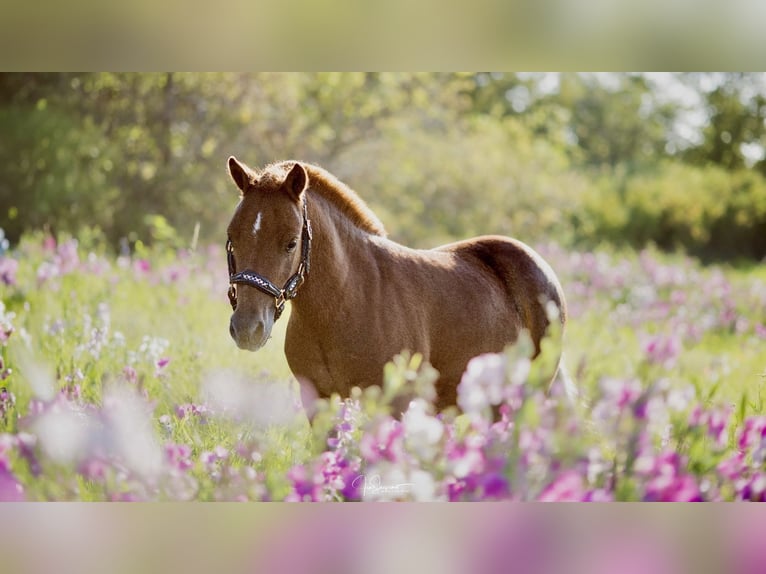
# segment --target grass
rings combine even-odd
[[[272,340],[256,354],[238,350],[228,335],[225,258],[221,249],[186,255],[159,249],[142,259],[114,259],[81,251],[74,262],[62,261],[62,245],[44,250],[37,236],[28,240],[14,253],[20,264],[14,285],[0,285],[0,294],[15,330],[0,351],[13,372],[3,383],[15,397],[15,404],[0,421],[0,432],[12,437],[25,432],[37,437],[34,449],[44,468],[38,476],[20,451],[8,454],[11,470],[24,487],[27,498],[49,500],[97,500],[144,493],[147,498],[186,498],[159,485],[149,494],[136,487],[136,478],[117,464],[107,464],[106,477],[88,475],[76,466],[81,460],[55,453],[56,445],[46,445],[31,413],[37,400],[50,403],[57,393],[73,397],[86,413],[107,408],[112,389],[126,385],[150,404],[150,428],[161,444],[188,445],[188,474],[195,483],[186,499],[207,500],[235,498],[282,499],[290,492],[289,471],[322,452],[323,446],[298,409],[278,424],[267,424],[273,398],[282,389],[297,395],[282,349],[290,308],[275,326]],[[704,266],[681,256],[647,252],[641,254],[571,253],[553,246],[541,249],[561,277],[572,313],[566,330],[565,361],[586,399],[595,395],[605,378],[637,378],[642,381],[664,379],[676,386],[693,385],[704,403],[724,402],[734,407],[738,425],[746,416],[766,414],[763,399],[766,380],[766,335],[759,331],[766,323],[766,271],[761,267]],[[248,416],[215,417],[210,405],[210,380],[219,372],[248,381],[243,400],[256,411],[264,404],[263,421],[247,420]],[[666,359],[659,359],[647,350],[654,340],[672,339],[677,344]],[[201,415],[179,415],[179,406],[201,405],[209,410]],[[44,262],[57,267],[57,276],[42,281],[37,277]],[[172,488],[183,489],[186,466]],[[109,458],[116,445],[108,443],[102,457]]]

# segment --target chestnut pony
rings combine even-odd
[[[552,301],[558,308],[562,325],[566,319],[566,306],[561,287],[552,269],[536,252],[518,240],[499,236],[486,236],[457,242],[430,250],[413,250],[387,239],[383,225],[357,194],[321,167],[294,161],[275,163],[258,172],[230,156],[228,169],[242,196],[228,228],[227,254],[229,259],[231,315],[230,334],[240,349],[256,351],[266,343],[287,299],[293,302],[286,334],[285,351],[289,367],[298,380],[310,383],[321,398],[336,392],[347,397],[352,387],[381,384],[384,364],[403,349],[419,352],[440,372],[435,406],[439,410],[456,404],[458,383],[469,359],[483,353],[500,351],[527,328],[539,354],[540,342],[549,323],[546,304]]]

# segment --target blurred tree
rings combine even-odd
[[[233,153],[256,165],[293,157],[334,167],[343,151],[362,141],[378,137],[385,122],[405,111],[417,110],[420,117],[429,119],[434,130],[461,109],[460,74],[180,74],[100,74],[0,74],[0,129],[5,136],[0,144],[0,223],[14,239],[28,226],[75,232],[80,225],[100,225],[114,241],[124,236],[134,238],[146,235],[146,215],[159,214],[189,237],[197,221],[201,222],[204,236],[218,235],[235,199],[225,173],[225,157]]]
[[[761,179],[741,176],[741,184],[730,184],[734,216],[719,217],[714,210],[684,219],[686,204],[674,194],[673,203],[654,200],[656,189],[668,194],[674,176],[695,183],[703,173],[696,167],[674,172],[661,166],[671,152],[693,163],[713,163],[735,172],[749,163],[766,174],[763,152],[765,105],[762,75],[685,75],[659,78],[682,81],[705,100],[710,112],[698,145],[686,150],[668,144],[685,105],[662,94],[662,83],[645,74],[419,73],[192,74],[63,73],[59,74],[0,74],[0,225],[13,241],[28,228],[76,233],[89,225],[102,228],[115,247],[123,236],[133,240],[172,236],[174,244],[188,244],[199,222],[202,240],[219,240],[238,197],[224,169],[227,156],[233,154],[255,166],[290,157],[321,164],[351,185],[380,213],[393,237],[423,246],[480,233],[507,233],[531,240],[620,234],[633,214],[645,218],[649,234],[631,227],[637,243],[656,233],[663,243],[705,245],[705,221],[735,222],[747,238],[761,230],[762,219],[746,219],[741,208],[750,199],[761,201]],[[630,208],[626,193],[642,199]]]
[[[625,163],[630,166],[643,165],[656,161],[663,155],[668,133],[676,112],[674,105],[659,102],[644,76],[637,74],[612,74],[608,85],[596,76],[588,75],[562,74],[560,92],[553,98],[559,105],[571,111],[570,125],[581,159],[585,164],[593,166],[605,165],[612,167]]]
[[[730,170],[738,170],[755,164],[755,169],[766,175],[766,162],[764,158],[763,150],[766,145],[766,84],[763,74],[745,73],[726,73],[706,74],[684,74],[685,81],[703,94],[708,120],[702,131],[702,142],[686,151],[684,158],[690,163],[702,165],[711,163]]]
[[[665,146],[677,109],[672,103],[660,101],[650,82],[641,74],[614,73],[601,75],[568,73],[556,74],[517,74],[479,73],[474,76],[474,84],[471,94],[475,112],[500,116],[517,116],[535,135],[548,139],[550,143],[566,149],[574,162],[592,166],[615,166],[623,163],[631,165],[644,164],[655,161],[665,153]]]

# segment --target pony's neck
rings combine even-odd
[[[292,302],[292,312],[296,319],[305,320],[323,320],[336,313],[338,308],[353,298],[352,277],[363,270],[369,257],[366,250],[369,249],[369,233],[358,227],[325,198],[308,190],[307,197],[308,204],[307,209],[313,232],[310,271],[296,298]]]

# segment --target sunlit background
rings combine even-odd
[[[766,75],[759,73],[61,73],[0,73],[0,501],[635,501],[766,501],[766,352]],[[473,361],[459,388],[460,413],[435,414],[429,402],[436,373],[408,354],[390,365],[384,389],[356,393],[350,402],[319,402],[314,428],[309,427],[282,350],[289,309],[259,353],[240,352],[229,338],[225,230],[239,196],[225,169],[229,154],[257,167],[286,158],[318,163],[355,189],[383,221],[391,239],[419,249],[490,232],[517,237],[538,249],[561,278],[569,306],[564,362],[582,396],[571,403],[557,384],[549,393],[523,345]],[[713,537],[698,518],[678,510],[666,532],[649,520],[594,515],[586,530],[575,518],[517,510],[462,511],[484,526],[462,536],[460,515],[423,516],[410,506],[396,516],[382,504],[357,523],[325,515],[220,514],[202,525],[215,533],[199,545],[191,541],[192,514],[159,520],[128,512],[116,520],[86,509],[38,518],[35,510],[0,520],[0,571],[52,572],[63,555],[81,565],[77,572],[132,572],[155,566],[177,571],[359,572],[418,571],[651,572],[761,571],[763,556],[751,521],[724,520],[729,537]],[[564,44],[568,30],[594,31],[599,18],[571,12],[555,35]],[[400,422],[390,418],[389,403],[407,388],[419,395]],[[290,20],[297,39],[312,21],[310,10]],[[452,32],[484,36],[488,47],[496,36],[446,21]],[[57,542],[55,553],[36,553],[36,535]],[[658,21],[656,51],[664,53],[666,24]],[[761,40],[745,33],[734,51]],[[125,541],[136,541],[147,552],[134,554]],[[492,425],[493,406],[505,416]],[[742,26],[753,28],[757,8]],[[586,4],[595,14],[609,7]]]

